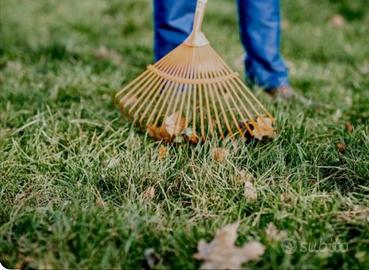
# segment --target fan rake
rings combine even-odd
[[[207,0],[198,0],[192,33],[183,43],[153,65],[148,65],[147,70],[116,94],[116,99],[122,111],[130,117],[134,122],[147,129],[152,136],[161,139],[169,140],[183,132],[192,137],[204,140],[208,138],[218,136],[222,138],[233,137],[237,134],[243,137],[248,136],[254,136],[266,127],[272,130],[271,123],[275,121],[272,116],[251,92],[240,78],[238,73],[232,71],[211,46],[201,31],[201,27]]]

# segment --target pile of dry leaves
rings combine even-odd
[[[196,144],[200,141],[200,137],[196,134],[196,130],[187,126],[187,122],[179,113],[175,112],[169,116],[164,119],[162,126],[148,126],[147,129],[149,136],[155,139],[160,141],[181,143],[182,142],[188,142]],[[250,137],[259,140],[266,138],[274,138],[276,134],[273,126],[273,122],[271,118],[265,117],[258,117],[254,125],[250,123],[247,124],[252,127],[251,133],[246,127],[246,124],[240,125],[243,129],[246,137]]]

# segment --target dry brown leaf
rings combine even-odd
[[[101,46],[96,50],[95,49],[94,54],[96,58],[105,60],[109,60],[118,65],[122,63],[122,56],[116,51],[112,49],[110,49],[105,46]]]
[[[286,192],[284,192],[280,194],[280,200],[285,203],[289,204],[293,201],[293,197],[291,196],[292,195]]]
[[[283,240],[287,238],[287,234],[286,231],[279,231],[276,226],[272,223],[269,223],[265,231],[266,233],[266,235],[269,241],[279,241]]]
[[[253,202],[257,200],[257,191],[255,187],[252,182],[248,181],[247,180],[244,184],[244,195],[247,200],[251,202]]]
[[[226,226],[216,232],[214,239],[209,243],[201,239],[198,244],[198,253],[194,254],[194,257],[199,260],[203,260],[204,262],[201,267],[201,269],[240,269],[242,264],[252,260],[256,260],[265,253],[265,247],[261,243],[254,241],[245,244],[241,247],[234,246],[237,238],[238,223],[234,223]]]
[[[338,28],[342,28],[345,24],[345,20],[341,15],[337,14],[336,14],[331,17],[330,22],[334,27]]]
[[[345,153],[347,146],[345,143],[338,143],[336,146],[337,151],[342,154]]]
[[[273,123],[272,119],[265,117],[258,117],[256,121],[257,125],[254,129],[253,132],[254,137],[259,140],[262,140],[264,137],[269,138],[274,138],[276,134],[274,129],[273,127]]]
[[[168,148],[164,146],[160,146],[159,151],[159,158],[160,160],[164,160],[167,156],[168,152]]]
[[[177,136],[181,134],[182,132],[186,127],[186,122],[184,118],[177,112],[174,113],[166,118],[164,122],[164,125],[167,133],[172,136]]]
[[[155,187],[151,186],[149,187],[143,192],[143,196],[145,199],[152,200],[155,196]]]
[[[100,197],[100,196],[96,198],[95,202],[98,207],[103,208],[107,205],[106,204],[104,200]]]
[[[245,182],[249,182],[253,183],[255,180],[254,176],[248,171],[246,170],[241,170],[237,176],[236,177],[236,183],[240,184],[244,184]]]
[[[152,125],[147,127],[147,129],[149,136],[157,140],[159,140],[169,142],[173,142],[176,138],[176,137],[180,135],[185,128],[186,122],[184,118],[179,115],[180,114],[176,112],[169,116],[164,120],[163,126],[159,127]]]
[[[193,128],[187,128],[185,129],[184,129],[183,133],[184,139],[188,142],[195,144],[197,144],[199,142],[199,138],[193,130]]]
[[[222,162],[227,158],[229,154],[227,150],[228,149],[222,148],[216,148],[212,150],[212,156],[215,161]]]
[[[345,128],[348,133],[352,133],[353,131],[353,124],[350,122],[346,122],[345,124]]]
[[[155,139],[164,141],[169,142],[173,140],[173,137],[167,132],[165,127],[148,126],[147,129],[149,136]]]

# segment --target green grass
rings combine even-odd
[[[159,143],[153,141],[121,120],[119,110],[113,105],[113,94],[123,85],[139,74],[152,59],[152,42],[151,1],[137,0],[116,0],[112,1],[90,0],[79,1],[69,0],[0,0],[0,262],[7,267],[44,268],[112,268],[139,269],[142,265],[144,250],[153,246],[162,259],[158,268],[173,269],[197,269],[201,264],[192,257],[200,239],[211,240],[216,230],[228,223],[240,221],[238,244],[257,239],[267,247],[266,252],[260,261],[247,264],[253,268],[342,268],[346,269],[361,268],[369,264],[369,52],[369,1],[282,0],[284,20],[283,52],[290,68],[292,85],[308,98],[323,105],[316,107],[307,107],[297,103],[285,104],[268,100],[259,90],[258,95],[277,118],[278,136],[274,141],[264,143],[224,142],[211,141],[199,146],[170,146],[168,157],[164,161],[158,158]],[[209,3],[205,30],[213,45],[232,67],[241,72],[243,68],[234,62],[241,55],[234,1],[216,0]],[[297,243],[297,251],[289,255],[280,243],[268,243],[264,230],[269,222],[286,231],[290,240]],[[243,188],[235,183],[236,174],[245,169],[255,174],[258,200],[252,204],[244,198]],[[210,150],[219,145],[228,149],[230,155],[225,163],[213,162]],[[341,14],[346,20],[344,27],[334,28],[329,20],[334,14]],[[153,200],[144,196],[146,188],[154,186],[156,191]],[[331,248],[334,243],[348,244],[345,252]],[[319,243],[326,244],[331,251],[315,250]],[[347,149],[341,153],[335,148],[338,143],[344,143]],[[351,134],[344,127],[349,121],[354,127]],[[100,47],[108,47],[108,53],[102,51]]]

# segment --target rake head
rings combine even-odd
[[[150,135],[158,139],[170,141],[175,137],[182,134],[194,142],[216,136],[224,138],[228,136],[232,137],[238,134],[243,137],[247,136],[258,137],[273,133],[272,123],[274,120],[272,116],[256,98],[241,80],[238,73],[233,72],[209,44],[202,32],[198,30],[202,20],[202,15],[198,4],[195,20],[193,33],[186,41],[156,63],[148,66],[146,71],[116,94],[116,99],[122,111],[130,117],[134,122],[147,129]]]

